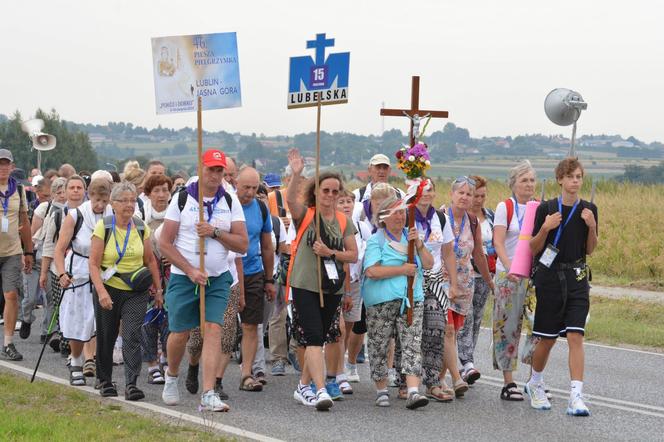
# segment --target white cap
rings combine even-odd
[[[41,175],[36,175],[38,176],[34,176],[31,181],[31,185],[32,187],[36,187],[40,181],[44,179],[45,178]]]
[[[373,166],[381,164],[385,164],[389,166],[391,166],[390,160],[389,159],[386,155],[382,154],[376,154],[371,158],[369,162],[369,166]]]

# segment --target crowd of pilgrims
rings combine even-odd
[[[0,197],[3,207],[0,259],[3,294],[4,341],[0,357],[15,361],[23,358],[14,341],[14,330],[25,340],[36,329],[42,342],[66,358],[71,386],[93,383],[103,397],[119,395],[112,374],[114,365],[124,364],[124,394],[127,401],[144,399],[141,383],[163,385],[162,400],[167,406],[180,403],[180,373],[189,394],[200,394],[200,410],[229,411],[234,394],[223,380],[232,358],[241,362],[240,391],[259,392],[266,388],[268,372],[274,378],[296,371],[299,375],[292,397],[304,406],[323,411],[353,392],[353,384],[361,381],[357,366],[368,361],[371,382],[376,386],[375,406],[387,407],[397,398],[409,409],[463,398],[482,375],[476,366],[476,349],[487,302],[491,298],[492,364],[504,377],[500,400],[529,402],[536,409],[552,408],[542,371],[557,336],[566,336],[570,345],[571,391],[567,414],[589,415],[583,399],[583,335],[588,306],[588,268],[584,260],[597,244],[597,208],[578,198],[584,167],[574,158],[563,159],[554,172],[562,190],[560,196],[539,205],[530,246],[535,257],[533,277],[517,277],[509,272],[520,237],[527,203],[536,197],[536,172],[527,160],[514,165],[507,177],[511,192],[493,209],[485,207],[489,183],[482,176],[461,176],[449,182],[429,180],[416,204],[414,226],[409,230],[406,191],[388,183],[392,165],[387,155],[375,154],[368,163],[369,183],[351,191],[337,172],[322,171],[317,182],[306,176],[303,157],[293,148],[286,171],[261,176],[254,168],[238,165],[220,150],[205,151],[201,179],[180,172],[167,176],[165,164],[151,160],[143,171],[136,162],[128,162],[122,174],[102,170],[78,173],[67,163],[57,170],[24,172],[14,166],[11,152],[0,148]],[[520,361],[532,367],[522,390],[513,376]],[[199,300],[205,287],[205,323],[201,331]],[[414,263],[407,262],[408,241],[414,241]],[[199,222],[199,189],[204,199],[203,222]],[[43,305],[43,319],[36,323],[35,310]],[[442,206],[433,205],[437,193],[445,198]],[[205,269],[199,267],[200,253],[204,253]],[[412,304],[406,295],[411,280]]]

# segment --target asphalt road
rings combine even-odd
[[[404,401],[397,400],[395,390],[391,389],[391,408],[374,407],[375,390],[368,380],[368,363],[361,365],[362,383],[354,384],[354,394],[335,404],[329,412],[317,412],[294,401],[292,395],[298,378],[290,366],[285,377],[267,377],[268,383],[263,392],[239,392],[239,366],[232,361],[223,384],[230,397],[231,412],[201,415],[197,410],[198,396],[191,395],[185,390],[183,375],[180,380],[182,403],[175,407],[167,407],[161,403],[161,386],[147,385],[145,368],[138,385],[147,393],[142,408],[170,415],[173,422],[187,420],[208,425],[215,424],[217,429],[248,439],[315,440],[337,441],[360,440],[417,440],[421,441],[458,440],[576,440],[580,441],[601,440],[664,440],[664,383],[661,376],[664,354],[589,344],[586,348],[586,374],[585,391],[592,416],[587,418],[565,416],[569,386],[567,366],[567,344],[563,339],[555,346],[544,378],[554,394],[553,409],[547,412],[532,410],[527,403],[510,403],[499,400],[500,373],[491,368],[490,333],[483,329],[476,352],[477,366],[483,378],[461,399],[449,404],[435,403],[415,411],[406,410]],[[15,367],[25,372],[34,367],[40,349],[38,332],[23,342],[16,333],[15,342],[25,361],[10,363],[0,360],[0,367],[8,368]],[[47,347],[40,371],[52,379],[69,379],[64,359]],[[527,367],[521,366],[515,378],[522,383],[527,378]],[[122,387],[123,371],[121,366],[114,369],[114,378]]]

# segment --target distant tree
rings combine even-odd
[[[173,146],[172,151],[172,155],[188,155],[189,153],[189,149],[186,143],[177,143]]]

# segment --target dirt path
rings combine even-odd
[[[591,295],[600,296],[617,299],[625,298],[629,298],[641,301],[650,302],[655,302],[664,304],[664,292],[641,290],[632,288],[616,287],[611,287],[592,285]]]

